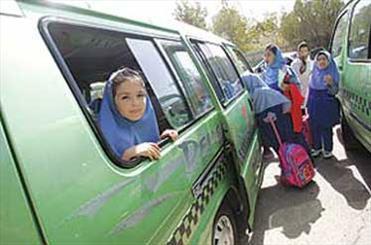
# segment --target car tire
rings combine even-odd
[[[238,233],[238,229],[237,225],[236,216],[231,207],[225,202],[219,209],[213,224],[212,241],[212,245],[220,245],[224,244],[233,245],[237,245],[241,244],[240,237]]]

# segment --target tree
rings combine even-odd
[[[287,41],[282,37],[280,30],[279,21],[279,17],[277,13],[270,13],[265,15],[265,18],[261,21],[256,23],[253,27],[248,30],[249,35],[252,39],[248,41],[255,43],[255,49],[260,49],[270,43],[273,43],[278,45],[278,46],[282,47],[287,45]]]
[[[207,26],[205,18],[207,17],[207,11],[205,7],[201,7],[200,2],[196,2],[192,4],[187,0],[181,0],[176,3],[176,7],[173,14],[176,19],[195,26],[206,30]]]
[[[247,30],[248,26],[247,19],[241,15],[234,7],[230,7],[224,3],[222,8],[213,18],[213,24],[212,28],[214,33],[238,45],[241,50],[246,51],[251,49],[251,44],[249,44],[248,39],[249,39]]]
[[[296,0],[293,11],[282,15],[280,31],[283,36],[293,48],[301,41],[305,40],[312,46],[320,46],[327,47],[331,37],[333,25],[340,10],[344,4],[341,0]]]

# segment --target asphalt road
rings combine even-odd
[[[277,159],[267,163],[262,188],[259,195],[255,217],[255,226],[249,244],[254,245],[358,245],[371,244],[371,154],[365,151],[346,152],[339,140],[340,128],[335,128],[334,133],[334,158],[327,160],[320,158],[316,159],[317,172],[313,182],[302,190],[280,186],[277,180],[280,172]]]

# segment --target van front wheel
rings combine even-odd
[[[215,245],[234,245],[238,244],[238,239],[236,222],[234,213],[227,203],[225,203],[219,210],[214,222],[212,244]]]

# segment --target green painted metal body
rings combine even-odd
[[[263,177],[262,155],[254,113],[252,109],[250,97],[246,89],[238,98],[225,107],[217,100],[217,96],[215,92],[213,93],[214,103],[216,103],[224,121],[224,128],[229,141],[233,143],[234,159],[240,176],[243,180],[247,192],[249,205],[250,206],[249,221],[250,226],[253,226],[255,214],[255,206]],[[196,52],[192,47],[190,40],[190,37],[195,38],[196,35],[191,32],[182,31],[181,33],[184,41],[190,49]],[[224,45],[227,45],[226,50],[229,54],[231,58],[232,56],[228,47],[234,46],[226,41],[222,41]],[[202,67],[199,60],[194,56],[195,61],[199,67]],[[209,80],[206,74],[206,72],[203,72],[204,79]],[[213,90],[210,80],[208,85],[211,90]]]
[[[36,244],[41,242],[40,238],[34,223],[28,203],[27,198],[24,193],[22,184],[13,158],[3,129],[0,123],[0,201],[0,244],[8,243],[9,244]]]
[[[349,125],[357,139],[371,152],[371,59],[361,61],[350,59],[348,55],[350,28],[353,8],[361,1],[354,1],[348,4],[346,8],[339,14],[339,18],[344,15],[347,20],[347,27],[342,40],[344,47],[341,52],[335,59],[338,65],[341,76],[341,78],[339,98],[342,105],[342,111],[346,121]]]
[[[230,141],[233,142],[234,158],[239,167],[240,171],[239,172],[244,182],[246,190],[248,190],[248,198],[252,214],[250,214],[250,224],[253,224],[255,205],[262,178],[262,164],[261,151],[255,119],[254,113],[249,103],[249,96],[247,92],[243,92],[245,93],[241,96],[223,111],[224,118],[226,119],[228,131],[228,136]]]
[[[261,180],[260,147],[252,113],[248,104],[247,91],[225,110],[212,95],[216,108],[185,130],[176,142],[167,144],[162,151],[162,158],[157,161],[144,161],[134,168],[126,169],[117,167],[106,155],[91,128],[40,33],[38,27],[40,18],[47,16],[62,17],[106,26],[135,33],[155,33],[160,36],[180,36],[175,31],[86,10],[52,4],[47,5],[32,1],[19,3],[25,17],[0,16],[1,45],[0,100],[1,119],[0,138],[0,176],[1,180],[0,207],[0,243],[19,242],[25,241],[29,244],[41,243],[42,239],[48,243],[85,243],[90,242],[110,244],[122,243],[133,244],[163,244],[169,241],[192,206],[198,200],[191,188],[212,165],[222,162],[227,170],[217,185],[204,210],[192,227],[192,234],[184,241],[194,244],[205,244],[210,242],[214,217],[228,190],[237,185],[233,160],[240,166],[248,194],[252,214]],[[225,146],[228,142],[232,144],[236,158],[230,158]],[[227,127],[227,142],[223,132]]]

